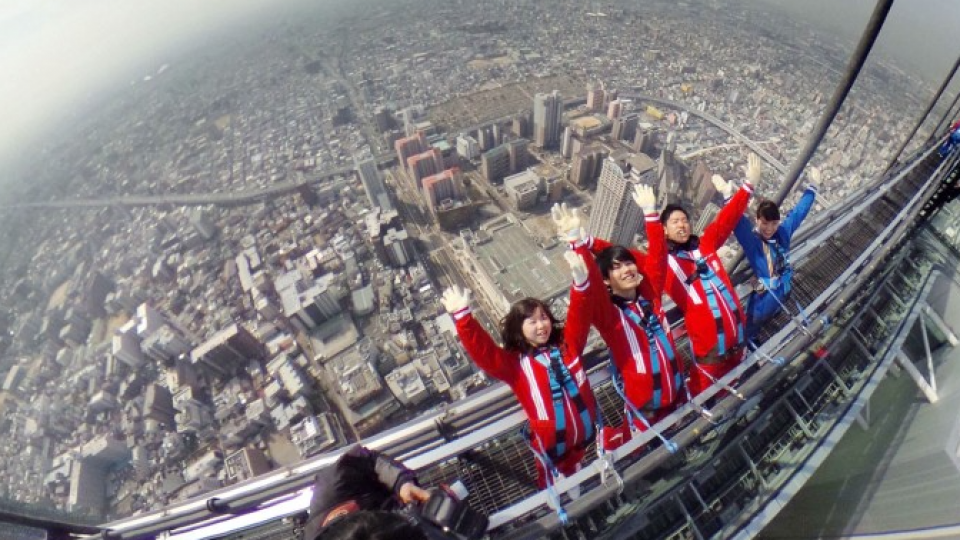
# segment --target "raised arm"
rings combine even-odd
[[[470,294],[468,290],[455,286],[444,291],[441,301],[448,312],[454,317],[458,334],[466,350],[478,367],[491,376],[502,381],[512,381],[515,377],[518,368],[517,354],[507,351],[496,344],[487,332],[472,315],[469,300]]]
[[[596,301],[593,291],[601,281],[596,280],[596,273],[592,272],[588,266],[592,261],[593,257],[584,245],[564,254],[566,260],[570,266],[573,279],[570,292],[570,304],[564,327],[564,341],[570,349],[580,355],[585,348],[593,317]]]
[[[705,230],[700,240],[701,250],[708,253],[713,252],[725,243],[734,230],[746,210],[755,185],[761,179],[762,167],[759,157],[751,153],[748,160],[747,179],[740,190],[726,203],[716,218]],[[726,181],[718,175],[714,175],[712,179],[715,187],[727,198],[732,190],[732,184]]]
[[[737,239],[747,256],[762,250],[759,238],[753,233],[753,226],[750,221],[746,216],[742,216],[737,224],[734,232]],[[752,263],[753,259],[748,258],[748,262]]]
[[[644,214],[645,229],[648,241],[648,253],[641,259],[637,257],[637,265],[645,275],[649,287],[653,295],[658,298],[663,294],[666,279],[668,251],[663,227],[659,220],[659,215],[656,211],[655,203],[656,199],[651,187],[639,184],[634,187],[633,198]],[[635,258],[637,253],[631,250]]]
[[[572,248],[576,248],[582,245],[587,247],[594,256],[598,255],[606,249],[615,245],[608,241],[588,235],[582,226],[582,220],[579,215],[578,209],[569,209],[567,205],[563,203],[554,205],[551,209],[551,214],[558,231],[559,236],[570,243]],[[630,249],[640,269],[647,256],[644,252],[634,249]]]
[[[800,226],[810,211],[815,201],[817,193],[817,189],[821,179],[821,174],[818,168],[812,167],[808,176],[810,182],[797,204],[783,221],[780,226],[788,238],[792,238],[792,236]]]

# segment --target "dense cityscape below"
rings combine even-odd
[[[393,3],[373,13],[314,14],[253,30],[161,65],[49,141],[30,171],[28,207],[5,209],[0,217],[15,248],[3,252],[0,326],[0,408],[8,443],[0,449],[0,466],[7,473],[0,498],[102,521],[158,508],[364,438],[492,384],[468,359],[438,298],[443,288],[459,283],[476,292],[481,320],[492,330],[511,303],[527,295],[548,299],[563,318],[570,281],[548,208],[559,201],[584,211],[591,234],[625,244],[644,243],[638,211],[626,191],[634,183],[653,185],[660,205],[675,201],[690,207],[696,231],[715,216],[723,202],[708,179],[714,174],[738,180],[751,149],[765,158],[765,176],[758,193],[772,197],[787,166],[798,153],[844,67],[851,46],[745,2],[536,2],[521,0],[430,2]],[[814,212],[829,206],[885,170],[928,92],[919,80],[887,63],[871,61],[813,160],[825,176]],[[190,205],[172,204],[166,197],[197,196]]]

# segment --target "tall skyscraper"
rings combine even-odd
[[[556,89],[551,94],[537,93],[534,99],[534,132],[535,144],[541,148],[552,148],[559,145],[562,127],[563,98]]]
[[[603,112],[606,99],[606,92],[602,85],[598,85],[595,83],[590,83],[587,87],[587,100],[586,104],[587,108],[594,112]]]
[[[652,185],[656,174],[656,163],[646,155],[627,152],[619,152],[609,156],[603,163],[588,229],[591,235],[608,240],[612,243],[632,247],[634,237],[643,223],[644,217],[641,209],[634,202],[631,195],[634,184]]]
[[[386,210],[392,210],[393,206],[390,200],[383,180],[378,170],[376,161],[372,158],[368,158],[361,161],[355,158],[356,169],[371,206],[376,206]]]

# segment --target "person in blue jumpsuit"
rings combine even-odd
[[[950,134],[946,141],[942,145],[939,150],[939,155],[943,158],[947,157],[960,143],[960,120],[951,126],[950,130]]]
[[[747,317],[746,338],[752,341],[762,324],[775,316],[786,304],[791,290],[793,270],[789,258],[791,238],[806,217],[815,201],[821,175],[819,169],[811,168],[808,185],[798,203],[782,221],[779,206],[771,200],[764,200],[757,205],[755,227],[746,216],[742,216],[734,231],[755,276],[754,291],[747,305]]]

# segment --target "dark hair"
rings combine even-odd
[[[381,511],[356,511],[336,520],[317,535],[315,540],[428,540],[424,532],[402,515],[397,513]],[[314,540],[312,537],[304,540]]]
[[[758,204],[756,212],[757,218],[762,218],[768,221],[777,221],[781,220],[781,216],[778,205],[774,202],[770,200],[763,200]]]
[[[552,313],[548,305],[539,299],[528,297],[513,304],[510,310],[500,322],[499,328],[505,349],[525,354],[532,351],[533,347],[527,342],[522,329],[524,320],[529,317],[540,307],[551,321],[551,333],[546,345],[557,346],[562,344],[563,331],[562,326]]]
[[[605,249],[596,256],[596,263],[604,279],[609,278],[609,274],[617,262],[631,262],[636,264],[636,260],[632,253],[625,247],[619,245],[615,245]]]
[[[660,222],[665,225],[669,219],[670,215],[675,212],[678,211],[682,212],[687,218],[689,221],[689,215],[687,211],[679,204],[671,203],[666,206],[661,213],[660,218]]]

